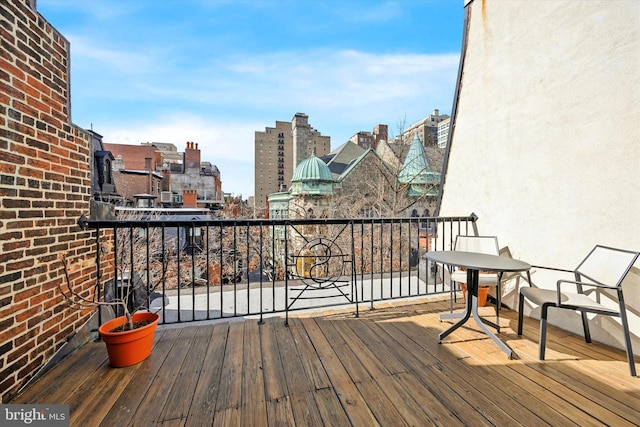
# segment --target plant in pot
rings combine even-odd
[[[478,306],[483,308],[486,304],[488,295],[489,295],[490,287],[486,286],[479,286],[478,291]],[[466,301],[466,285],[465,283],[461,283],[461,288],[463,295],[463,300]]]
[[[480,285],[478,289],[478,306],[483,307],[486,305],[488,294],[489,296],[490,288],[491,287],[487,286]],[[463,300],[466,301],[466,292],[467,288],[466,283],[459,283],[463,294]],[[480,274],[493,274],[493,272],[489,271],[480,271]],[[458,270],[466,272],[468,270],[465,268],[461,268]]]
[[[71,276],[74,270],[67,258],[67,254],[60,255],[66,287],[60,281],[58,286],[61,293],[72,305],[81,308],[111,307],[117,317],[100,325],[98,331],[102,340],[106,345],[110,363],[114,367],[130,366],[140,362],[150,355],[153,344],[153,339],[160,315],[149,310],[151,300],[162,295],[155,292],[156,287],[163,283],[168,261],[171,253],[167,243],[156,241],[163,238],[160,230],[150,228],[141,223],[141,227],[126,227],[114,229],[114,239],[116,250],[112,252],[110,245],[105,243],[99,249],[98,261],[102,264],[112,262],[115,279],[102,283],[99,267],[93,295],[87,296],[74,289],[74,282]],[[101,301],[98,295],[101,286],[105,297]],[[164,250],[154,250],[154,248],[164,248]]]

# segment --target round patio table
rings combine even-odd
[[[474,252],[454,251],[436,251],[432,252],[428,252],[423,256],[434,262],[467,269],[467,285],[469,297],[467,299],[464,312],[462,318],[448,329],[439,334],[439,344],[443,339],[468,321],[472,316],[478,325],[507,355],[511,359],[513,355],[513,351],[492,332],[484,323],[478,313],[478,280],[480,271],[486,271],[499,273],[504,272],[521,272],[530,270],[531,265],[522,261],[510,258],[487,254]]]

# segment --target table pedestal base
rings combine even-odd
[[[440,315],[440,320],[460,319],[464,317],[465,313],[463,312],[459,312],[461,313],[445,313]],[[483,323],[492,327],[495,328],[497,333],[500,333],[500,328],[499,324],[493,322],[483,317],[480,317],[480,319]]]
[[[467,283],[473,285],[469,286],[469,290],[464,313],[451,313],[441,315],[440,319],[454,319],[459,318],[461,319],[448,329],[439,334],[439,343],[442,343],[442,340],[465,323],[472,317],[481,329],[485,333],[506,353],[510,360],[513,358],[513,351],[494,334],[484,323],[488,324],[496,328],[499,334],[499,325],[493,323],[480,317],[478,313],[478,300],[477,296],[478,276],[478,271],[469,269],[467,272]]]

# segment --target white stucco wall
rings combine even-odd
[[[640,251],[640,2],[633,0],[591,0],[521,1],[475,0],[468,3],[469,22],[463,68],[440,210],[442,216],[475,213],[479,216],[478,227],[480,234],[498,235],[501,246],[508,246],[514,257],[539,265],[573,268],[596,243]],[[640,352],[640,275],[636,270],[624,284],[633,334],[634,353]],[[593,339],[621,347],[623,343],[617,320],[599,319],[593,325]],[[550,315],[550,322],[581,333],[575,314],[556,312]],[[555,287],[555,279],[535,271],[533,280],[545,287]],[[514,291],[505,300],[513,304]]]

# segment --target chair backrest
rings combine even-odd
[[[586,278],[597,283],[613,287],[619,287],[629,271],[639,257],[640,253],[608,247],[600,245],[596,245],[574,271],[582,278]]]
[[[498,241],[496,236],[480,236],[458,235],[455,240],[454,249],[456,251],[476,252],[495,255],[499,255]]]

